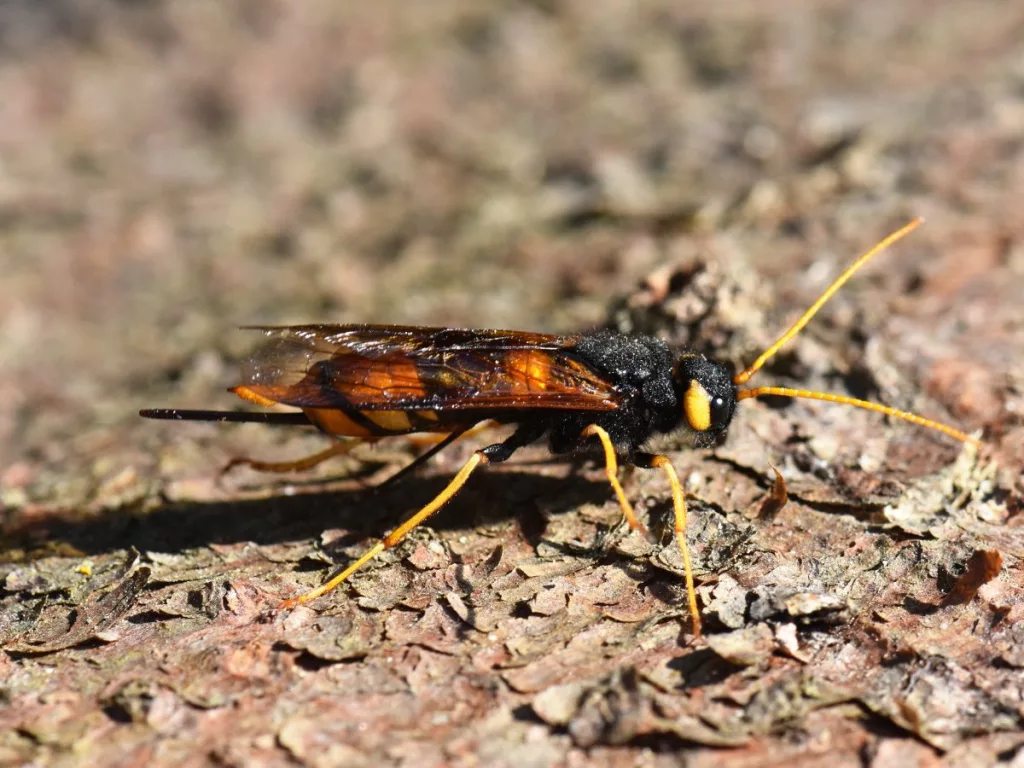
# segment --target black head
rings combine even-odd
[[[689,427],[695,437],[695,447],[708,447],[714,444],[717,437],[727,429],[733,417],[737,401],[737,390],[729,372],[724,365],[696,354],[686,354],[680,357],[673,374],[680,396],[684,425]]]

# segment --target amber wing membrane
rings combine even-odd
[[[562,409],[606,411],[618,408],[619,397],[612,383],[573,353],[576,337],[493,330],[472,330],[403,326],[345,325],[259,327],[269,341],[243,365],[241,395],[307,409],[338,409],[346,411],[502,411],[512,409]]]

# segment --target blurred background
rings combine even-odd
[[[1007,0],[373,0],[0,0],[0,631],[0,764],[337,765],[677,765],[684,748],[688,766],[717,765],[730,744],[734,764],[927,765],[954,748],[980,765],[1020,759],[1020,585],[1024,376],[1024,3]],[[456,444],[413,482],[381,495],[362,494],[352,459],[302,479],[219,472],[232,455],[284,460],[324,447],[314,430],[142,421],[139,407],[232,408],[238,362],[260,341],[243,324],[381,322],[569,331],[630,322],[680,343],[698,343],[730,362],[748,362],[858,254],[917,214],[928,223],[852,281],[758,381],[807,386],[881,400],[984,433],[1000,464],[978,468],[954,441],[857,410],[804,403],[741,407],[726,444],[709,453],[668,448],[691,496],[689,537],[710,634],[745,627],[758,646],[690,647],[678,564],[632,535],[595,557],[619,514],[600,471],[541,461],[543,450],[479,477],[399,553],[320,604],[267,618],[279,599],[302,592],[437,490],[470,448]],[[984,598],[947,610],[938,603],[975,548],[1007,562]],[[667,516],[669,492],[663,476],[639,472],[630,491],[654,520]],[[771,460],[785,472],[791,501],[779,520],[760,520]],[[367,464],[381,475],[409,460],[406,441],[399,441]],[[815,596],[824,618],[787,607],[792,593]]]
[[[1008,364],[1005,348],[976,344],[983,331],[1006,340],[1016,321],[993,315],[1024,271],[1019,211],[1024,185],[1024,5],[1008,2],[731,0],[727,2],[536,0],[480,4],[471,0],[363,3],[205,0],[22,2],[0,4],[0,501],[13,510],[35,501],[66,508],[90,501],[106,482],[128,486],[155,469],[154,450],[176,433],[136,419],[139,406],[228,407],[236,362],[256,341],[236,327],[252,323],[385,322],[571,331],[605,323],[610,305],[663,265],[699,258],[749,276],[770,309],[765,341],[850,258],[915,213],[931,222],[837,303],[878,329],[903,293],[916,297],[898,310],[923,320],[902,337],[909,377],[927,380],[943,339],[971,352],[952,377],[955,384]],[[999,414],[986,380],[967,399],[959,389],[947,401],[974,428]],[[888,298],[866,304],[857,294],[873,285]]]

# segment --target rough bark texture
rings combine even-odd
[[[147,3],[7,3],[1,10],[0,497],[5,565],[0,565],[0,763],[46,765],[797,765],[1017,765],[1024,757],[1024,534],[1020,475],[1024,457],[1024,4],[919,0],[652,2],[223,2],[170,0]],[[419,475],[376,496],[365,489],[414,455],[408,440],[381,444],[297,478],[219,471],[233,455],[286,458],[323,447],[311,430],[142,422],[140,406],[229,407],[236,362],[255,342],[236,325],[310,321],[403,322],[566,331],[610,322],[748,362],[859,252],[915,213],[929,223],[851,283],[758,379],[878,399],[984,433],[989,447],[980,457],[943,437],[853,409],[814,403],[744,403],[724,445],[701,453],[664,441],[690,495],[690,538],[708,636],[689,637],[679,555],[667,534],[655,545],[624,528],[599,466],[551,462],[540,448],[476,477],[443,514],[333,594],[292,612],[275,612],[279,600],[311,587],[432,496],[485,435],[456,445]],[[638,470],[626,487],[656,530],[671,508],[663,476]],[[790,502],[779,511],[769,495],[774,464],[786,479]]]

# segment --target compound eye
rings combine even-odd
[[[723,424],[728,417],[728,409],[724,398],[720,397],[714,397],[710,403],[710,418],[712,423],[717,424]]]
[[[696,431],[701,432],[705,431],[712,425],[712,400],[702,385],[694,378],[685,392],[683,398],[684,415],[690,427]],[[720,408],[725,406],[721,398],[715,398],[716,403],[720,404]]]

